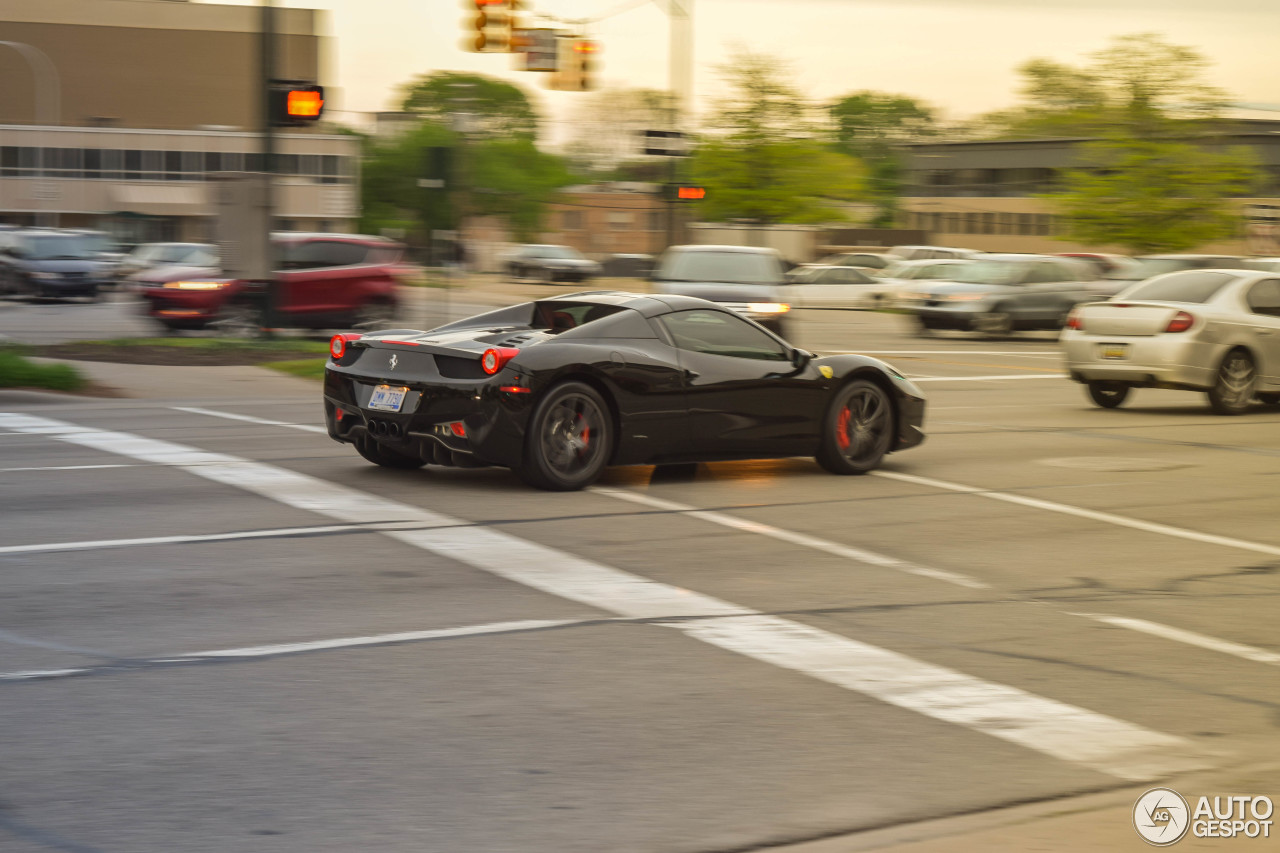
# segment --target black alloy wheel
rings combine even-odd
[[[382,467],[397,469],[415,469],[420,468],[426,464],[426,460],[409,456],[387,448],[368,436],[364,435],[356,439],[353,443],[358,453],[366,460]]]
[[[828,471],[838,474],[864,474],[878,467],[892,444],[895,426],[895,416],[889,394],[875,382],[859,379],[849,383],[838,391],[824,419],[820,450],[816,458],[818,463]]]
[[[1258,377],[1255,363],[1252,357],[1244,350],[1236,349],[1227,354],[1218,370],[1213,387],[1207,393],[1208,402],[1215,413],[1223,415],[1236,415],[1244,413],[1249,407],[1255,394]]]
[[[1087,383],[1087,391],[1092,401],[1101,408],[1116,408],[1123,404],[1129,395],[1131,388],[1128,384],[1116,381],[1091,381]]]
[[[614,439],[612,422],[607,404],[596,390],[584,383],[570,381],[553,387],[538,405],[530,419],[525,441],[524,460],[518,472],[526,482],[538,488],[554,491],[568,491],[581,489],[593,482],[602,472],[610,456]]]

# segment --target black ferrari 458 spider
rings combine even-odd
[[[923,441],[924,396],[907,378],[879,360],[859,355],[813,356],[716,303],[685,296],[587,292],[515,305],[427,331],[394,330],[367,335],[335,335],[325,373],[324,404],[328,433],[337,441],[351,443],[364,458],[383,467],[412,468],[428,464],[510,467],[533,486],[554,490],[580,489],[595,481],[605,466],[810,456],[834,474],[860,474],[875,468],[887,453],[912,447]]]

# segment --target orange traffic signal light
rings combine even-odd
[[[308,83],[289,81],[274,81],[270,91],[272,124],[279,126],[303,126],[313,123],[321,117],[325,101],[323,87]]]
[[[706,198],[706,191],[704,187],[688,186],[679,186],[677,189],[677,198],[683,200],[700,200]]]

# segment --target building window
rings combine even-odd
[[[609,227],[615,231],[619,231],[628,230],[632,224],[632,218],[630,213],[616,212],[611,212],[608,216]]]
[[[562,226],[562,230],[569,231],[576,231],[581,230],[581,224],[582,216],[581,211],[571,210],[569,211],[563,211],[561,216]]]

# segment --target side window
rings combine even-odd
[[[810,280],[808,283],[813,284],[830,284],[837,283],[839,271],[835,269],[819,270]]]
[[[784,346],[761,330],[731,313],[713,310],[700,309],[673,313],[659,319],[671,335],[677,347],[695,352],[723,356],[773,361],[788,361],[789,354]]]
[[[356,265],[364,263],[368,252],[365,246],[355,243],[324,240],[320,240],[309,244],[303,254],[304,258],[310,261],[309,267],[335,267]]]
[[[1248,292],[1246,300],[1252,313],[1273,316],[1280,316],[1280,280],[1268,279],[1256,283]]]
[[[1062,282],[1066,280],[1065,271],[1058,265],[1050,263],[1038,263],[1031,265],[1024,278],[1024,282],[1029,284]]]

